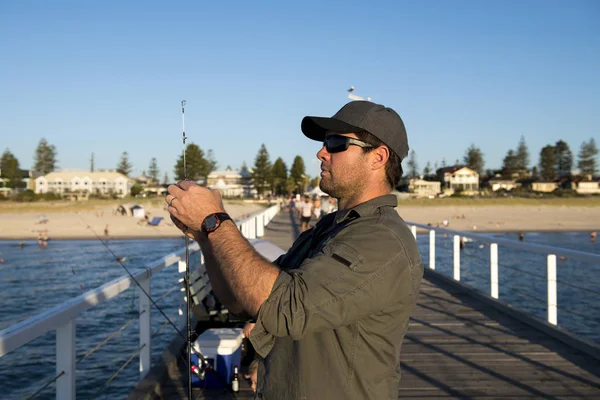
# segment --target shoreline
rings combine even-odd
[[[448,229],[466,233],[481,234],[517,234],[521,232],[526,234],[539,233],[582,233],[589,234],[591,230],[571,230],[567,229],[557,230],[540,229],[534,230],[480,230],[470,231],[447,228]],[[116,241],[158,240],[165,239],[171,240],[174,239],[179,239],[183,240],[184,236],[181,234],[169,234],[154,237],[142,235],[138,236],[125,235],[117,236],[112,236],[105,242]],[[52,237],[48,242],[67,241],[100,241],[96,236],[57,236]],[[37,245],[37,239],[29,237],[20,237],[0,236],[0,242],[14,242],[17,246],[19,241],[24,241],[27,246]],[[417,235],[427,235],[429,230],[422,228],[417,228]],[[100,239],[105,240],[102,236]]]

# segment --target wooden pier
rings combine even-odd
[[[600,360],[568,345],[539,329],[494,306],[469,289],[426,269],[417,307],[412,317],[404,343],[401,359],[402,377],[398,398],[423,399],[443,398],[470,399],[600,399]],[[159,372],[156,366],[146,379],[140,383],[130,398],[160,399],[186,398],[184,364],[175,357],[162,356],[165,364]],[[265,239],[285,249],[289,248],[298,233],[298,226],[288,212],[281,211],[265,229]],[[246,381],[242,380],[241,391],[234,395],[224,390],[194,390],[197,399],[254,398]],[[177,345],[182,346],[183,342],[172,344],[174,355]]]

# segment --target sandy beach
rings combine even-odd
[[[144,204],[144,208],[150,220],[154,217],[164,217],[158,226],[149,226],[140,222],[140,218],[128,216],[112,215],[116,205],[111,204],[91,210],[72,212],[49,212],[45,213],[35,212],[4,213],[0,214],[0,239],[7,240],[36,240],[39,232],[47,230],[47,234],[50,239],[95,239],[97,235],[104,238],[104,230],[108,224],[109,239],[127,239],[180,237],[182,233],[172,224],[168,212],[164,209],[163,202],[156,204]],[[235,202],[225,204],[226,209],[234,220],[265,208],[260,204]],[[40,223],[40,215],[45,215],[47,223]]]
[[[516,205],[510,206],[435,206],[423,207],[405,206],[401,203],[397,209],[405,221],[442,226],[444,220],[448,220],[448,228],[455,230],[491,232],[502,232],[521,231],[525,232],[540,231],[595,231],[600,230],[600,207],[562,206],[520,206]]]
[[[417,205],[400,202],[397,211],[407,221],[442,226],[444,219],[448,221],[448,229],[484,232],[537,231],[600,231],[600,206],[556,205],[484,205]],[[9,240],[35,240],[39,232],[46,230],[51,239],[95,239],[95,234],[104,238],[104,230],[107,225],[110,239],[121,239],[175,237],[182,235],[172,224],[162,202],[147,202],[143,205],[150,218],[157,216],[165,218],[158,226],[154,227],[141,224],[139,218],[114,215],[115,204],[104,204],[91,209],[60,211],[61,204],[55,205],[55,209],[46,206],[47,212],[40,211],[39,206],[32,205],[36,210],[19,209],[13,212],[5,207],[0,215],[0,239]],[[226,209],[235,220],[264,208],[261,204],[234,202],[226,203]],[[39,223],[41,213],[49,220],[43,224]]]

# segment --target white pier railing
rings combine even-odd
[[[16,324],[0,332],[0,358],[50,331],[56,331],[56,376],[41,388],[43,389],[55,381],[56,385],[56,399],[71,400],[76,398],[76,322],[78,315],[102,303],[109,301],[136,284],[130,276],[123,276],[54,307],[38,315]],[[138,288],[137,292],[139,303],[139,347],[135,355],[139,355],[139,364],[140,378],[144,378],[151,366],[151,301]],[[239,229],[247,239],[261,238],[264,234],[264,228],[279,211],[279,206],[275,205],[235,222]],[[148,265],[143,270],[134,272],[133,276],[150,296],[151,278],[159,272],[169,267],[180,264],[185,258],[185,248],[163,257]],[[267,258],[274,259],[280,254],[275,246],[265,242],[258,241],[252,245]],[[190,254],[199,250],[198,244],[194,243],[189,246]],[[183,304],[179,313],[183,313]],[[185,301],[184,293],[181,302]],[[197,268],[204,268],[202,264]]]
[[[547,321],[553,325],[558,325],[558,308],[557,293],[559,280],[557,280],[557,256],[582,261],[592,265],[600,266],[600,254],[596,254],[544,245],[523,242],[486,235],[435,227],[406,221],[416,239],[418,227],[428,232],[429,242],[429,261],[428,268],[436,270],[436,233],[448,235],[453,238],[452,263],[452,276],[455,281],[461,281],[461,238],[469,238],[485,244],[489,244],[489,279],[490,283],[489,294],[494,299],[499,299],[499,263],[498,246],[518,249],[545,255],[546,259],[546,265],[547,297],[546,301],[547,311]],[[579,290],[597,293],[593,290],[565,282],[564,284]]]

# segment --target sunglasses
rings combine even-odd
[[[325,137],[324,141],[324,145],[329,153],[336,153],[346,151],[350,145],[354,145],[358,146],[362,148],[370,148],[375,147],[362,141],[352,138],[340,135],[330,135]]]

